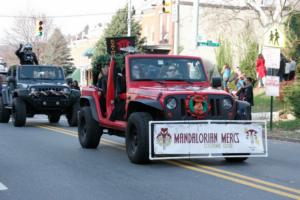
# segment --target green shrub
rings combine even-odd
[[[294,113],[295,117],[300,119],[300,77],[299,79],[300,73],[297,74],[298,80],[296,80],[294,84],[285,88],[284,92],[285,96],[285,98],[284,98],[290,106],[291,107],[291,111]]]
[[[228,63],[231,68],[232,66],[232,49],[231,45],[229,41],[220,39],[220,45],[218,49],[217,47],[216,55],[217,67],[220,74],[221,74],[222,69],[225,63]]]

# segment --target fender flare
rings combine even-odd
[[[237,107],[236,105],[236,120],[237,118],[240,119],[244,119],[245,117],[249,117],[251,118],[247,120],[249,120],[253,117],[251,117],[251,107],[250,103],[249,103],[245,101],[243,101],[237,100],[236,103]]]
[[[99,122],[98,113],[97,115],[95,100],[94,101],[93,97],[89,96],[81,96],[80,99],[80,107],[86,106],[86,103],[88,103],[88,105],[91,109],[91,111],[93,119],[97,121],[98,122]]]
[[[137,100],[130,101],[130,103],[128,105],[128,111],[127,116],[128,118],[131,113],[132,113],[134,109],[135,109],[137,108],[132,106],[137,105],[143,106],[154,109],[158,111],[163,111],[163,110],[162,106],[159,101],[150,99],[139,99]],[[143,109],[142,111],[144,111]]]

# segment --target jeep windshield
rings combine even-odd
[[[64,81],[64,74],[63,70],[59,67],[49,66],[40,66],[36,65],[38,66],[20,66],[18,76],[19,80],[47,80]]]
[[[197,59],[181,58],[163,58],[130,58],[130,74],[131,80],[136,81],[145,81],[145,80],[149,81],[153,80],[154,81],[182,81],[190,83],[193,82],[202,82],[206,81],[206,75],[201,62]]]

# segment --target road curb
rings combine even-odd
[[[276,136],[268,136],[268,139],[272,139],[276,140],[285,141],[289,142],[300,143],[300,139],[289,138]]]

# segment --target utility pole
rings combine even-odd
[[[193,34],[192,39],[192,43],[191,47],[196,49],[197,48],[198,32],[199,15],[199,0],[194,0],[193,5],[193,18],[192,25],[193,29],[192,34]]]
[[[131,35],[131,0],[128,0],[128,15],[127,30],[127,36],[130,37]]]
[[[179,0],[175,0],[174,13],[175,11],[174,16],[175,14],[174,18],[175,16],[174,25],[174,47],[173,45],[174,51],[174,55],[178,55],[179,47],[179,18],[180,14],[179,16],[180,11],[179,6],[180,8],[179,4]]]

